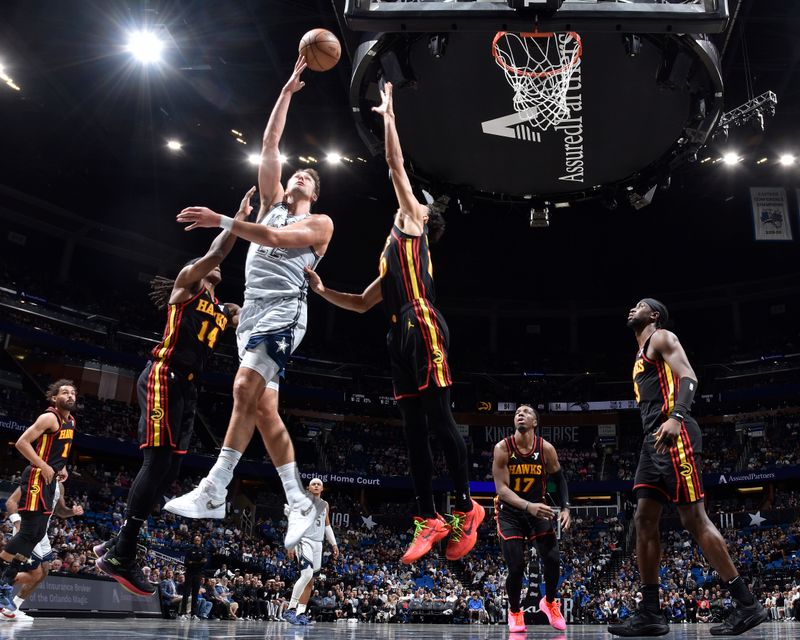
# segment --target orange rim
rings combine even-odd
[[[492,54],[498,64],[507,71],[516,75],[539,78],[547,77],[563,73],[575,66],[582,56],[582,40],[579,34],[575,32],[567,32],[576,41],[578,45],[571,61],[567,64],[561,67],[541,72],[526,71],[508,64],[503,59],[497,52],[497,43],[499,39],[510,33],[506,31],[498,31],[495,36],[492,43]],[[551,38],[556,34],[552,32],[522,32],[517,35],[522,38],[547,39]]]

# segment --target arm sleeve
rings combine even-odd
[[[325,530],[325,537],[328,542],[333,546],[338,546],[336,540],[334,532],[331,525],[326,525]]]
[[[559,507],[569,507],[569,493],[567,481],[562,468],[560,468],[557,472],[551,475],[552,478],[556,486],[556,496]]]

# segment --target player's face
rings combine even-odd
[[[653,311],[649,305],[643,301],[639,301],[636,306],[630,309],[627,321],[627,326],[635,330],[645,327],[652,319]]]
[[[308,173],[304,171],[298,171],[292,175],[287,184],[287,193],[293,193],[296,197],[301,194],[304,198],[313,202],[317,199],[314,193],[316,185],[312,176]]]
[[[538,423],[536,416],[532,408],[528,406],[520,406],[515,413],[514,422],[515,428],[522,433],[524,433],[536,427]]]
[[[317,479],[313,479],[309,484],[309,492],[313,495],[319,497],[323,490],[323,483]]]
[[[205,278],[215,287],[220,283],[222,278],[221,274],[221,270],[219,266],[216,266]]]
[[[74,387],[70,386],[61,386],[57,394],[52,398],[56,408],[62,410],[71,411],[75,408],[76,398],[76,391]]]

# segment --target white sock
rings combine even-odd
[[[299,475],[296,462],[291,462],[276,468],[281,479],[288,503],[291,507],[300,502],[305,502],[309,500],[304,491]]]
[[[16,596],[12,599],[14,604],[17,609],[20,608],[25,601],[24,599],[19,597],[20,596]]]
[[[297,613],[299,614],[303,614],[306,610],[306,604],[300,603],[297,606]]]
[[[207,476],[217,489],[224,491],[233,478],[233,472],[240,459],[242,454],[234,449],[223,446],[214,465]]]

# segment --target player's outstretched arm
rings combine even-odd
[[[424,224],[423,217],[426,211],[427,207],[419,202],[413,193],[410,181],[404,166],[404,160],[397,131],[393,106],[393,88],[391,83],[387,82],[381,92],[382,101],[379,106],[373,107],[373,111],[383,116],[385,135],[385,148],[386,160],[391,172],[391,177],[402,216],[407,216],[411,221],[419,226],[420,234]]]
[[[30,462],[31,466],[41,469],[43,477],[47,485],[54,480],[55,472],[52,467],[48,464],[37,454],[32,445],[38,438],[46,432],[53,432],[57,431],[59,427],[58,420],[52,412],[48,412],[40,415],[37,419],[19,438],[15,444],[16,449]]]
[[[327,301],[341,308],[359,313],[364,313],[382,301],[382,294],[380,284],[380,278],[376,278],[361,294],[354,294],[341,292],[325,287],[318,274],[307,266],[305,269],[306,275],[309,281],[310,288]]]
[[[170,303],[176,303],[189,298],[197,292],[200,282],[214,269],[219,266],[232,250],[237,238],[229,229],[225,229],[215,238],[205,255],[196,262],[183,268],[176,278],[172,293],[170,297]],[[252,210],[250,200],[255,192],[256,187],[254,185],[244,196],[241,201],[238,210],[233,219],[238,220],[245,220]]]
[[[324,248],[329,243],[333,233],[333,222],[329,216],[322,214],[312,215],[296,223],[280,228],[274,228],[262,224],[246,222],[240,219],[229,218],[203,206],[195,206],[183,209],[176,218],[177,222],[188,224],[185,230],[220,227],[227,229],[234,235],[263,246],[286,248],[301,248],[305,247]]]
[[[61,494],[59,499],[55,506],[54,513],[57,517],[64,519],[82,516],[84,512],[82,505],[75,505],[72,507],[67,507],[65,500],[65,491],[63,483],[59,482],[61,490]]]
[[[11,522],[14,529],[14,533],[18,533],[21,526],[21,518],[18,513],[18,508],[21,497],[21,488],[18,486],[12,494],[6,498],[6,503],[5,510],[7,519]]]
[[[300,55],[295,64],[292,74],[280,94],[274,106],[263,135],[261,157],[258,173],[258,182],[261,199],[261,208],[260,214],[274,204],[283,200],[283,188],[280,182],[281,174],[281,167],[279,145],[285,126],[289,106],[293,94],[303,88],[304,84],[300,77],[307,65],[304,56]]]

